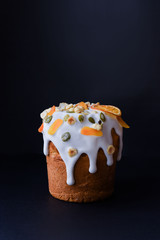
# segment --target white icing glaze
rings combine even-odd
[[[44,145],[44,154],[48,156],[48,145],[50,141],[55,145],[59,152],[66,166],[67,176],[67,185],[73,185],[75,181],[74,180],[74,168],[75,164],[79,158],[82,153],[86,153],[88,155],[90,164],[89,171],[91,173],[95,173],[97,170],[96,162],[98,151],[101,147],[102,148],[107,159],[107,165],[110,166],[113,164],[113,155],[109,155],[107,151],[108,146],[113,144],[111,132],[112,128],[114,129],[119,137],[120,141],[119,151],[117,160],[120,160],[122,151],[123,144],[122,139],[123,133],[123,129],[116,119],[111,118],[105,114],[106,120],[103,124],[102,133],[103,131],[103,136],[99,137],[95,136],[87,136],[80,133],[82,127],[87,126],[92,128],[92,123],[87,119],[92,116],[97,124],[100,119],[100,115],[101,111],[95,110],[98,112],[96,113],[91,109],[86,110],[90,113],[84,116],[84,121],[79,123],[78,116],[84,113],[66,113],[66,111],[54,112],[53,117],[50,123],[44,123],[43,133]],[[65,120],[59,128],[54,135],[48,134],[48,129],[56,119],[63,119],[66,114],[68,114],[76,119],[75,125],[69,125]],[[70,157],[68,154],[69,147],[76,148],[78,152],[76,156]],[[61,136],[66,132],[70,132],[71,137],[68,141],[64,142],[62,141]]]

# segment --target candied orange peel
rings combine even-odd
[[[44,123],[42,123],[38,130],[38,132],[42,133],[44,127]]]
[[[49,129],[48,132],[48,134],[52,135],[55,134],[55,133],[61,125],[62,125],[63,121],[62,119],[56,119],[52,124]]]
[[[120,125],[125,128],[130,128],[130,127],[121,117],[117,117],[117,119]]]
[[[99,137],[103,136],[103,132],[100,130],[96,130],[96,129],[85,126],[85,128],[84,126],[81,130],[81,134],[84,135],[88,135],[89,136],[90,135],[95,136],[99,136]]]
[[[55,112],[55,106],[53,105],[50,111],[47,115],[50,116]]]

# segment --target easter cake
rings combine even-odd
[[[43,111],[40,116],[41,116],[43,122],[38,131],[43,134],[44,146],[43,151],[46,156],[48,176],[49,190],[52,196],[62,200],[74,202],[90,202],[104,199],[108,197],[113,193],[115,173],[116,161],[121,159],[121,156],[123,144],[122,138],[123,134],[123,127],[128,128],[129,126],[122,120],[120,108],[109,105],[91,104],[88,102],[79,102],[81,103],[73,104],[61,103],[58,107],[54,106]]]

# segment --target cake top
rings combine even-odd
[[[99,103],[93,104],[88,103],[90,102],[79,102],[81,103],[74,104],[60,103],[58,107],[54,106],[50,108],[43,111],[40,115],[43,121],[43,122],[38,131],[42,132],[44,141],[44,154],[48,156],[48,145],[50,141],[55,145],[59,152],[62,158],[66,165],[67,177],[67,184],[72,185],[74,184],[74,168],[75,164],[79,158],[82,153],[86,153],[88,155],[90,164],[89,173],[95,173],[97,169],[96,164],[97,153],[100,148],[102,148],[107,158],[107,165],[113,165],[113,155],[115,150],[111,134],[111,130],[114,129],[119,137],[120,141],[119,151],[117,160],[120,160],[121,156],[122,148],[122,139],[123,127],[128,128],[129,126],[122,120],[121,115],[121,111],[119,108],[109,105],[100,105]]]
[[[43,122],[47,122],[47,120],[51,119],[54,112],[59,112],[74,113],[88,115],[89,113],[93,113],[95,114],[98,112],[96,111],[101,111],[105,113],[107,115],[112,118],[117,119],[120,125],[125,128],[129,128],[129,126],[122,120],[121,116],[122,114],[120,109],[114,106],[108,105],[100,105],[100,103],[98,101],[96,104],[88,102],[80,102],[76,104],[74,104],[60,103],[58,107],[54,106],[44,110],[40,115],[41,119],[42,117]],[[69,116],[67,113],[66,118]],[[39,131],[40,132],[41,132],[40,128]],[[81,120],[82,122],[82,119]],[[42,129],[42,126],[41,127]]]

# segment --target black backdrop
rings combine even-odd
[[[116,105],[122,109],[124,118],[132,128],[124,133],[124,155],[131,155],[137,157],[137,150],[140,155],[155,156],[159,154],[159,130],[158,123],[160,119],[159,101],[160,97],[159,91],[160,83],[160,40],[159,17],[160,5],[159,1],[89,1],[34,1],[24,0],[22,1],[8,1],[7,7],[4,13],[6,15],[5,22],[5,58],[6,63],[4,84],[5,88],[1,96],[2,110],[2,122],[1,135],[1,152],[14,154],[21,153],[42,153],[42,136],[36,132],[41,122],[39,115],[44,109],[63,101],[68,102],[88,101]],[[8,148],[6,143],[11,140],[12,144]]]
[[[1,110],[1,134],[0,195],[0,240],[39,239],[112,239],[139,239],[160,240],[159,221],[160,217],[159,204],[160,200],[159,187],[160,183],[159,172],[160,162],[159,158],[160,84],[160,1],[148,0],[134,0],[66,1],[19,0],[11,1],[4,1],[6,7],[2,11],[4,33],[1,34],[1,39],[5,41],[3,47],[5,54],[3,60],[5,66],[1,71],[5,73],[1,80],[1,92],[0,96]],[[124,132],[124,142],[123,159],[118,165],[115,194],[111,200],[105,202],[86,205],[77,205],[61,202],[49,196],[45,158],[42,154],[42,137],[37,130],[41,123],[40,114],[44,109],[63,101],[68,102],[89,101],[115,105],[122,109],[124,120],[132,127]]]

